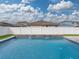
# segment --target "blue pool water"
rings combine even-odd
[[[37,38],[34,40],[33,38],[27,39],[15,39],[15,38],[11,40],[4,43],[0,43],[0,59],[79,59],[79,45],[73,43],[68,41],[67,40],[63,38],[57,38],[59,37],[55,38],[52,38],[52,40],[44,40],[44,38]],[[48,39],[50,39],[49,37]]]

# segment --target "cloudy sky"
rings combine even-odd
[[[68,21],[74,21],[74,20],[78,21],[79,19],[79,0],[74,1],[76,0],[0,0],[0,21],[2,21],[14,23],[18,21],[30,21],[28,22],[32,21],[43,20],[49,21],[60,22],[65,20]]]

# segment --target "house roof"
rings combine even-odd
[[[74,27],[79,26],[79,21],[61,21],[63,22],[59,23],[59,26],[70,26]]]
[[[10,26],[12,27],[15,26],[9,23],[4,22],[0,22],[0,26]]]
[[[58,26],[58,24],[56,23],[51,22],[47,21],[39,20],[41,21],[36,21],[31,23],[31,26]]]
[[[16,26],[22,27],[29,26],[30,23],[26,21],[21,21],[23,22],[18,22],[17,21]]]

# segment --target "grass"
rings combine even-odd
[[[6,34],[8,35],[4,35],[0,36],[0,40],[13,36],[16,36],[12,34]]]
[[[79,34],[64,34],[64,36],[79,36]]]

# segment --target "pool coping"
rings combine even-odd
[[[79,43],[68,39],[66,39],[74,44],[79,45]]]
[[[22,35],[18,34],[20,35],[16,35],[16,38],[27,38],[34,37],[32,38],[36,37],[34,38],[46,37],[51,37],[56,36],[57,37],[64,36],[62,35],[44,35],[46,34],[42,35],[41,34],[35,35]]]
[[[79,45],[79,41],[75,41],[75,38],[71,37],[73,38],[70,38],[66,36],[63,37],[67,39],[65,40],[67,40],[78,45]]]

